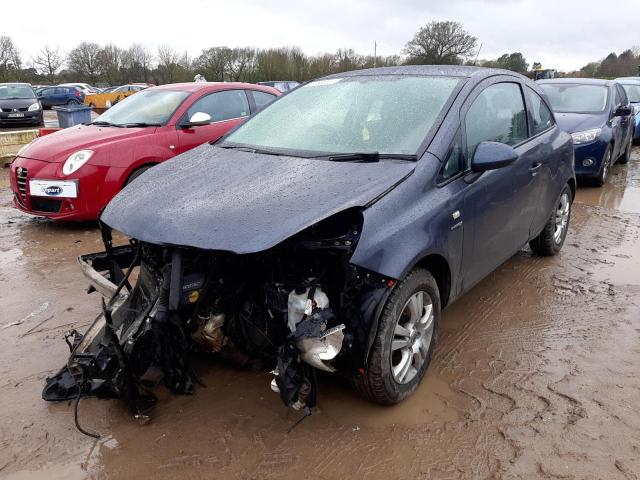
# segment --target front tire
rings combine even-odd
[[[125,187],[128,185],[141,175],[151,168],[152,168],[153,165],[146,165],[141,167],[140,167],[136,170],[130,175],[125,183]]]
[[[604,155],[603,160],[600,171],[598,175],[594,181],[595,185],[600,187],[604,185],[608,177],[608,174],[611,167],[612,159],[612,149],[610,144],[606,150]]]
[[[429,271],[417,268],[411,271],[395,288],[387,300],[381,316],[376,337],[373,344],[366,373],[356,379],[356,386],[363,395],[376,403],[389,405],[398,403],[414,393],[423,377],[431,360],[436,342],[441,312],[440,296],[437,283]]]
[[[565,240],[567,233],[571,215],[572,195],[569,185],[566,184],[561,194],[548,221],[540,234],[529,243],[530,247],[536,255],[543,256],[552,256],[557,254],[561,249]]]

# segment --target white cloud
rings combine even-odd
[[[638,0],[618,0],[613,8],[604,8],[600,0],[397,0],[393,2],[386,0],[272,0],[268,2],[259,0],[192,0],[184,3],[162,0],[151,2],[115,0],[70,5],[50,0],[30,0],[28,10],[33,13],[25,16],[25,5],[12,1],[3,1],[1,11],[3,34],[12,37],[27,59],[36,54],[45,43],[68,51],[81,40],[115,44],[125,47],[134,42],[139,42],[154,50],[161,43],[196,56],[203,48],[220,45],[270,47],[289,45],[298,45],[307,53],[332,52],[339,48],[352,48],[361,53],[372,53],[375,39],[380,54],[398,54],[421,25],[433,20],[458,20],[483,43],[481,58],[494,58],[505,52],[521,51],[529,62],[540,61],[547,67],[567,70],[579,68],[590,61],[600,59],[612,51],[620,52],[637,42],[635,12]]]

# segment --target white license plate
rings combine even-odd
[[[77,181],[39,180],[35,179],[29,181],[29,192],[31,196],[46,197],[77,198],[78,190],[78,185]]]
[[[24,113],[9,113],[8,116],[10,118],[23,118],[25,116]]]

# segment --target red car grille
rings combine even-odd
[[[16,181],[19,193],[18,197],[22,204],[24,204],[26,200],[26,190],[27,178],[28,172],[26,168],[22,167],[18,167],[16,171]]]

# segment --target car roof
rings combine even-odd
[[[176,83],[150,87],[149,90],[154,89],[181,91],[193,93],[204,90],[209,90],[213,91],[231,89],[249,89],[260,90],[271,93],[274,90],[270,87],[255,84],[239,82],[186,82],[184,83]]]
[[[505,75],[516,76],[522,78],[527,78],[515,72],[507,70],[482,67],[472,66],[440,65],[409,65],[405,66],[401,66],[383,67],[351,71],[330,75],[323,78],[336,78],[348,76],[375,75],[405,75],[409,76],[414,75],[421,76],[442,76],[468,78],[484,78],[496,75]]]
[[[615,84],[616,82],[612,80],[589,78],[558,78],[556,79],[546,79],[537,81],[538,84],[560,84],[564,83],[569,84],[592,85],[611,86]]]
[[[5,83],[0,83],[0,86],[11,85],[16,85],[27,86],[31,87],[31,84],[24,82],[3,82]]]
[[[640,77],[620,77],[613,80],[619,83],[631,82],[636,83],[640,83]]]

